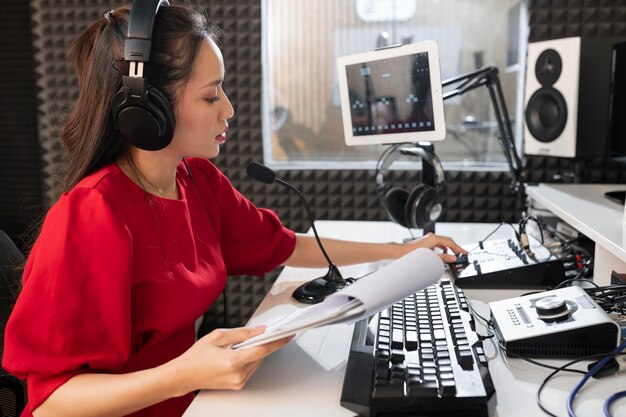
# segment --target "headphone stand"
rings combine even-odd
[[[433,165],[426,163],[422,163],[422,183],[433,187],[434,188],[436,187],[435,180],[435,170]],[[432,221],[423,226],[423,236],[430,232],[431,233],[435,233],[435,226],[436,222]],[[429,142],[422,142],[414,145],[420,147],[434,154],[434,145]]]
[[[425,153],[429,153],[433,158],[437,158],[434,149],[434,145],[430,142],[418,142],[411,145],[416,149],[403,149],[399,152],[406,155],[411,155],[422,156],[422,184],[433,189],[438,189],[440,188],[437,183],[437,175],[435,165],[431,163],[425,163]],[[436,219],[425,223],[422,227],[423,235],[424,235],[430,232],[434,234],[435,230]],[[438,174],[443,176],[443,173]]]

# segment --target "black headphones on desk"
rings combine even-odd
[[[398,144],[389,148],[381,155],[376,170],[376,191],[382,198],[383,205],[390,219],[407,228],[425,228],[441,218],[444,209],[443,198],[445,191],[445,177],[443,167],[439,159],[435,154],[431,147],[411,144]],[[398,158],[400,154],[421,157],[423,164],[427,164],[432,170],[434,178],[427,178],[423,169],[423,183],[418,185],[410,191],[397,187],[391,187],[385,184],[385,178],[391,166]]]
[[[112,101],[111,115],[115,126],[126,140],[138,148],[151,151],[163,149],[171,142],[175,125],[174,113],[170,102],[165,94],[155,87],[151,85],[147,79],[143,77],[144,65],[149,59],[152,40],[152,33],[156,14],[161,6],[169,6],[169,2],[165,0],[135,0],[129,15],[128,30],[124,46],[124,60],[129,63],[129,76],[122,76],[122,87],[115,95]]]

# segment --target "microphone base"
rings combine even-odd
[[[349,283],[345,281],[339,282],[329,281],[324,276],[305,283],[298,287],[292,294],[292,298],[302,303],[309,304],[316,304],[322,302],[325,298],[327,296],[346,286]]]
[[[293,292],[292,297],[298,301],[307,304],[316,304],[322,302],[325,298],[327,296],[335,292],[349,284],[355,281],[351,278],[344,280],[339,270],[334,264],[330,263],[328,272],[324,276],[308,282],[304,283]]]

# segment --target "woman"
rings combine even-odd
[[[48,213],[25,268],[23,289],[7,328],[3,367],[28,382],[29,402],[25,416],[181,416],[198,389],[240,389],[265,357],[288,342],[288,338],[245,350],[232,350],[230,346],[263,332],[263,328],[218,329],[195,342],[194,323],[221,294],[228,274],[264,274],[279,265],[318,267],[327,265],[313,238],[285,229],[273,212],[257,208],[242,196],[208,159],[218,155],[234,111],[222,88],[225,67],[211,28],[200,13],[176,6],[160,7],[155,20],[150,58],[144,76],[170,100],[176,125],[171,142],[161,150],[145,151],[120,134],[111,115],[114,99],[129,66],[121,60],[130,7],[124,6],[111,11],[88,27],[70,45],[68,55],[79,80],[79,97],[60,136],[68,152],[67,171],[61,186],[62,195]],[[450,238],[432,235],[404,245],[355,243],[324,239],[325,247],[338,265],[396,258],[418,247],[438,247],[463,252]],[[445,262],[455,260],[453,255],[441,254]]]

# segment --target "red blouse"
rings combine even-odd
[[[194,323],[212,304],[224,289],[227,275],[242,274],[262,275],[282,263],[294,251],[295,234],[284,227],[273,212],[257,208],[234,189],[228,180],[211,162],[201,159],[188,159],[195,185],[181,162],[176,174],[180,200],[165,199],[146,193],[128,178],[116,164],[110,164],[85,178],[50,209],[25,267],[23,289],[6,328],[3,367],[18,377],[27,380],[29,404],[23,415],[28,417],[55,389],[80,372],[125,373],[156,367],[180,355],[195,342]],[[192,393],[182,397],[168,400],[138,412],[132,416],[180,416],[191,402]]]

